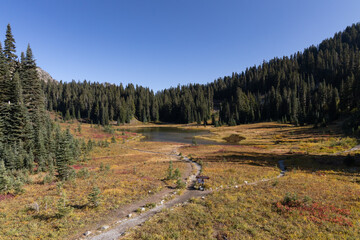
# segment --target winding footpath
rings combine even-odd
[[[193,174],[190,173],[187,177],[187,189],[181,195],[177,195],[177,191],[167,189],[150,198],[136,203],[129,207],[129,211],[123,211],[121,215],[122,215],[116,223],[111,225],[111,227],[106,225],[101,228],[102,232],[98,231],[98,235],[92,235],[90,231],[86,232],[85,235],[90,235],[80,239],[99,240],[104,240],[119,239],[125,232],[134,227],[140,225],[156,214],[160,212],[164,209],[172,207],[187,202],[190,198],[203,196],[208,194],[212,191],[201,191],[193,189],[196,180],[196,176],[200,174],[201,168],[202,166],[186,157],[182,157],[177,154],[170,154],[139,149],[128,147],[122,147],[124,148],[147,153],[160,154],[175,157],[190,164],[191,168],[191,172],[196,172]],[[135,214],[135,210],[143,207],[146,203],[150,203],[153,202],[158,202],[155,207],[144,212]],[[174,198],[166,202],[165,203],[165,198],[169,197],[170,194]]]
[[[259,183],[268,181],[285,176],[285,170],[286,172],[284,161],[279,161],[279,167],[282,171],[278,176],[270,179],[262,179],[258,181],[248,183],[244,180],[244,184],[233,186],[228,186],[224,188],[211,189],[207,191],[203,191],[195,190],[193,187],[196,181],[196,176],[200,174],[202,166],[186,157],[182,157],[175,153],[177,149],[174,149],[175,154],[169,154],[158,152],[144,150],[128,147],[123,147],[125,148],[137,151],[149,153],[160,154],[175,157],[190,164],[193,174],[189,174],[189,176],[185,176],[187,179],[187,187],[183,194],[179,195],[175,192],[168,189],[150,198],[134,204],[125,211],[123,211],[118,221],[110,226],[105,226],[101,227],[101,231],[94,231],[97,235],[93,234],[89,231],[85,233],[85,237],[79,239],[96,240],[107,240],[118,239],[131,229],[142,224],[155,215],[164,209],[168,209],[178,205],[187,203],[190,199],[204,196],[214,191],[219,191],[224,189],[237,188],[247,185],[255,185]],[[155,207],[144,212],[135,214],[134,211],[144,206],[146,202],[154,202],[158,202]],[[166,202],[164,199],[170,194],[174,198]]]
[[[355,151],[360,151],[360,145],[356,145],[358,146],[355,146],[352,148],[348,150],[343,151],[332,154],[330,155],[337,155],[349,153]]]

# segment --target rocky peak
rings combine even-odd
[[[46,82],[46,83],[50,81],[56,81],[55,78],[54,80],[50,74],[39,67],[36,68],[38,69],[36,69],[40,80]]]

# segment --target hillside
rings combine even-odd
[[[359,53],[360,25],[354,25],[330,39],[293,56],[275,59],[241,73],[219,79],[207,85],[197,84],[168,89],[155,93],[150,89],[130,84],[126,86],[103,83],[77,82],[64,83],[54,81],[49,74],[37,67],[30,45],[18,60],[16,53],[15,41],[9,24],[5,36],[4,49],[0,48],[0,239],[107,239],[111,238],[136,239],[328,239],[360,239],[360,175],[359,142],[355,136],[359,131]],[[145,128],[158,134],[173,131],[171,137],[157,143],[140,132]],[[179,139],[186,129],[187,133],[187,144]],[[204,139],[208,145],[197,145]]]
[[[54,82],[55,81],[50,74],[41,68],[39,67],[37,67],[36,70],[40,81],[44,81],[46,83],[50,82]]]
[[[67,118],[84,118],[89,122],[98,123],[105,125],[112,121],[116,121],[120,124],[127,122],[134,117],[143,122],[157,121],[179,123],[205,123],[212,119],[212,124],[217,126],[225,124],[232,125],[273,120],[300,125],[306,124],[325,125],[337,119],[352,116],[359,116],[360,97],[357,93],[360,92],[360,24],[355,24],[323,41],[317,46],[311,46],[303,51],[291,55],[264,61],[261,65],[248,68],[243,72],[220,78],[213,82],[205,85],[196,84],[167,89],[155,93],[150,89],[130,84],[128,86],[85,82],[74,82],[56,84],[50,83],[44,88],[48,99],[48,109],[62,112],[63,116]],[[345,124],[345,129],[351,133],[359,133],[359,123],[358,118],[354,117]],[[220,109],[218,114],[214,109]],[[100,81],[106,82],[106,78]]]

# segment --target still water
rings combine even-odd
[[[210,134],[210,131],[204,130],[192,130],[182,129],[174,127],[149,127],[147,128],[140,128],[130,130],[133,132],[140,133],[146,137],[143,141],[166,142],[175,142],[179,143],[192,144],[194,136]],[[217,142],[199,139],[195,139],[197,144],[217,145],[222,144]]]

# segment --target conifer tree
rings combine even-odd
[[[16,66],[16,62],[17,56],[15,53],[16,53],[15,40],[13,36],[10,24],[7,25],[5,44],[4,45],[4,55],[10,67],[10,71],[13,73],[15,70]]]
[[[56,134],[56,138],[58,142],[56,150],[56,168],[58,173],[58,177],[62,180],[66,180],[70,177],[70,173],[71,167],[70,169],[69,165],[72,159],[69,139],[68,138],[65,134],[65,136],[61,136],[59,130]],[[68,128],[67,130],[67,134],[69,132]]]
[[[26,124],[26,117],[27,113],[24,105],[21,86],[19,76],[19,75],[16,71],[12,80],[12,85],[9,103],[10,107],[10,116],[7,117],[7,121],[6,123],[9,129],[7,131],[9,135],[8,140],[13,143],[23,138],[24,129]]]
[[[6,89],[6,78],[5,80],[7,70],[7,66],[5,62],[5,58],[3,54],[3,51],[1,43],[0,44],[0,104],[2,104],[6,101],[5,96],[7,94]]]
[[[43,112],[44,106],[44,98],[43,93],[36,69],[36,65],[30,45],[28,45],[25,58],[22,62],[22,68],[21,75],[23,87],[24,100],[28,109],[31,114],[32,112],[32,117],[34,117],[34,112],[38,109]]]
[[[6,193],[7,190],[9,190],[9,179],[7,175],[6,169],[3,160],[0,160],[0,193]]]

